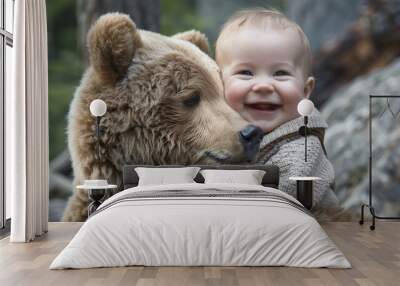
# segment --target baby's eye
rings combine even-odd
[[[274,75],[277,76],[285,76],[290,75],[290,72],[289,72],[285,70],[279,70],[277,71],[276,71]]]
[[[253,75],[252,71],[248,70],[241,70],[236,73],[240,75],[252,76],[253,76]]]

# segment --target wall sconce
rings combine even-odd
[[[312,101],[308,99],[302,99],[298,104],[297,109],[299,114],[303,116],[304,118],[304,126],[300,127],[299,132],[301,135],[305,137],[305,162],[307,162],[307,134],[308,116],[313,112],[314,108],[314,105]]]
[[[94,99],[90,104],[90,111],[92,115],[96,117],[96,131],[97,145],[96,145],[98,156],[99,162],[100,160],[100,146],[99,148],[100,140],[100,123],[101,117],[105,114],[107,110],[107,106],[105,102],[103,100],[99,99]]]

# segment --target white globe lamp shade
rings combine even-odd
[[[298,104],[297,109],[299,114],[303,116],[308,116],[312,113],[314,109],[314,105],[312,101],[308,99],[302,99]]]
[[[99,117],[103,116],[106,112],[107,110],[107,106],[105,102],[103,100],[99,99],[94,99],[90,104],[90,111],[93,116]]]

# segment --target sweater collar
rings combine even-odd
[[[291,133],[298,132],[299,128],[304,125],[304,119],[301,115],[300,117],[296,118],[285,123],[276,128],[269,133],[265,134],[259,148],[263,148],[270,143],[281,137]],[[308,118],[308,128],[321,128],[326,129],[328,126],[326,122],[321,115],[319,111],[315,108],[311,115]]]

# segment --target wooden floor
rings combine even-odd
[[[279,267],[131,267],[76,270],[48,270],[50,263],[77,231],[80,227],[81,223],[50,223],[48,234],[34,242],[26,244],[10,244],[8,237],[0,241],[0,286],[35,285],[69,286],[82,285],[165,285],[169,286],[188,285],[225,285],[229,286],[240,285],[258,286],[265,285],[360,285],[380,285],[385,286],[400,285],[400,222],[388,222],[378,221],[376,231],[369,231],[369,224],[361,226],[354,222],[345,222],[324,224],[323,227],[349,260],[354,268],[348,270],[338,269],[314,269]]]

